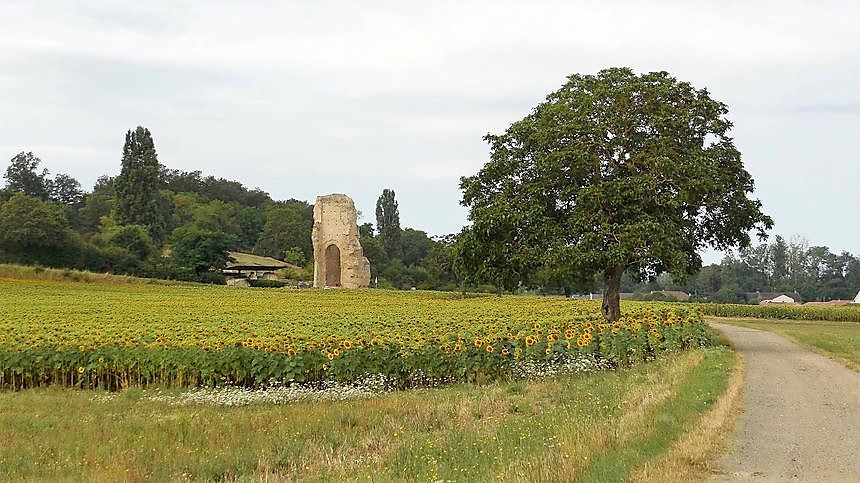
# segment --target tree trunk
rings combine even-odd
[[[619,267],[608,268],[604,273],[604,292],[602,304],[602,312],[607,322],[616,322],[620,317],[620,284],[623,271],[623,267]]]

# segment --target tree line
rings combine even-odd
[[[860,263],[855,255],[776,236],[774,243],[752,244],[751,232],[764,242],[773,222],[750,196],[755,186],[730,138],[726,105],[660,71],[637,76],[628,68],[614,68],[592,75],[573,75],[565,85],[501,135],[486,135],[492,158],[475,176],[461,178],[462,204],[469,209],[470,225],[456,234],[432,238],[420,230],[401,227],[395,192],[385,188],[377,201],[375,222],[359,225],[360,242],[371,263],[373,284],[378,287],[570,294],[602,293],[604,317],[611,322],[620,316],[618,301],[622,291],[647,295],[656,290],[681,289],[704,301],[747,302],[753,292],[798,292],[804,300],[851,299],[860,285]],[[225,266],[230,249],[279,258],[306,268],[298,277],[311,277],[313,206],[301,200],[276,201],[260,189],[249,189],[238,182],[171,169],[159,163],[150,131],[140,126],[126,133],[119,176],[99,178],[91,192],[84,192],[77,180],[66,174],[51,175],[32,152],[16,154],[5,173],[6,187],[0,191],[0,261],[86,269],[151,277],[224,282],[216,269]],[[719,264],[702,267],[701,248],[736,249]]]
[[[850,300],[854,298],[860,288],[860,258],[846,251],[833,254],[827,246],[811,246],[804,238],[796,237],[788,241],[778,234],[772,242],[740,250],[725,257],[720,264],[714,264],[704,267],[694,275],[681,282],[675,282],[669,274],[663,274],[648,283],[637,283],[629,276],[625,281],[625,290],[645,294],[658,290],[684,290],[699,300],[735,303],[756,303],[752,296],[757,292],[773,292],[798,293],[804,301]]]
[[[14,156],[4,174],[5,186],[0,192],[0,262],[31,264],[151,277],[221,283],[224,279],[216,269],[225,267],[229,251],[241,251],[282,259],[306,269],[292,275],[298,278],[312,277],[312,244],[313,206],[306,201],[294,199],[276,201],[261,189],[249,189],[238,182],[169,168],[159,162],[152,135],[147,128],[140,127],[126,132],[119,175],[100,177],[90,192],[84,191],[78,181],[68,174],[52,175],[33,152],[23,152]],[[423,231],[400,227],[394,192],[386,189],[383,217],[378,217],[379,235],[369,223],[361,227],[362,241],[372,262],[379,287],[443,289],[450,279],[430,265],[439,245]]]

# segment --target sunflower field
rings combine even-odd
[[[141,285],[0,279],[0,388],[16,389],[49,385],[88,388],[235,386],[261,387],[284,382],[353,381],[369,375],[383,374],[404,388],[421,380],[480,381],[515,377],[517,365],[527,362],[556,363],[585,358],[605,367],[627,366],[655,358],[659,353],[706,345],[710,341],[701,313],[694,305],[653,303],[625,305],[622,320],[606,325],[600,314],[598,302],[527,296],[476,296],[463,299],[451,293],[368,290],[319,290],[245,289],[198,285]]]

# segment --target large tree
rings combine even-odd
[[[254,252],[259,255],[268,256],[283,259],[287,251],[295,248],[302,252],[306,260],[313,260],[313,248],[311,237],[313,222],[313,210],[312,206],[303,201],[293,199],[286,201],[273,203],[266,211],[264,224],[257,240]]]
[[[376,204],[376,210],[377,232],[389,256],[393,258],[399,258],[401,253],[400,246],[400,237],[401,233],[398,204],[395,198],[395,194],[394,190],[388,189],[384,189]]]
[[[49,179],[47,169],[38,170],[41,160],[31,152],[21,152],[12,158],[4,176],[6,180],[6,186],[10,191],[20,193],[46,201],[50,198],[51,192],[51,180]]]
[[[84,200],[84,193],[79,182],[74,178],[65,174],[57,174],[50,183],[50,200],[66,205],[75,206],[81,204]]]
[[[619,293],[622,274],[627,271],[646,279],[666,270],[680,276],[702,268],[698,251],[710,245],[718,249],[750,245],[750,230],[764,238],[773,221],[761,212],[761,202],[748,198],[755,185],[729,135],[731,126],[726,105],[711,98],[707,90],[700,90],[661,71],[638,75],[628,68],[611,68],[594,75],[572,75],[558,91],[552,93],[525,118],[512,124],[502,135],[486,135],[491,148],[491,159],[476,176],[462,178],[463,204],[470,209],[471,243],[495,260],[513,259],[520,279],[526,280],[542,266],[567,267],[582,273],[601,273],[605,287],[602,308],[606,320],[613,321],[620,317]]]
[[[163,223],[159,204],[160,198],[159,165],[152,137],[148,129],[139,126],[134,130],[129,130],[126,135],[123,152],[121,173],[115,178],[116,202],[116,222],[121,225],[136,224],[146,226],[155,239],[162,235]]]
[[[236,243],[236,239],[232,236],[224,233],[205,230],[195,226],[190,225],[176,229],[171,235],[172,246],[171,257],[175,265],[189,274],[193,274],[198,280],[208,280],[203,274],[211,270],[218,271],[223,269],[230,260],[229,251]]]
[[[64,210],[61,206],[41,200],[31,196],[17,193],[0,205],[0,253],[5,252],[11,260],[21,263],[44,262],[51,259],[52,252],[59,250],[66,242],[65,232],[68,224]]]

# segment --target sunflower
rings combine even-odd
[[[525,338],[525,342],[527,346],[532,346],[536,344],[537,342],[537,337],[533,336],[534,335],[530,335]]]
[[[582,348],[586,347],[591,342],[592,336],[588,333],[583,333],[577,340],[577,345]]]
[[[493,346],[491,345],[487,345],[485,349],[488,353],[492,353],[494,350]]]
[[[78,372],[79,374],[83,374],[85,372],[85,368],[81,366],[78,367]]]

